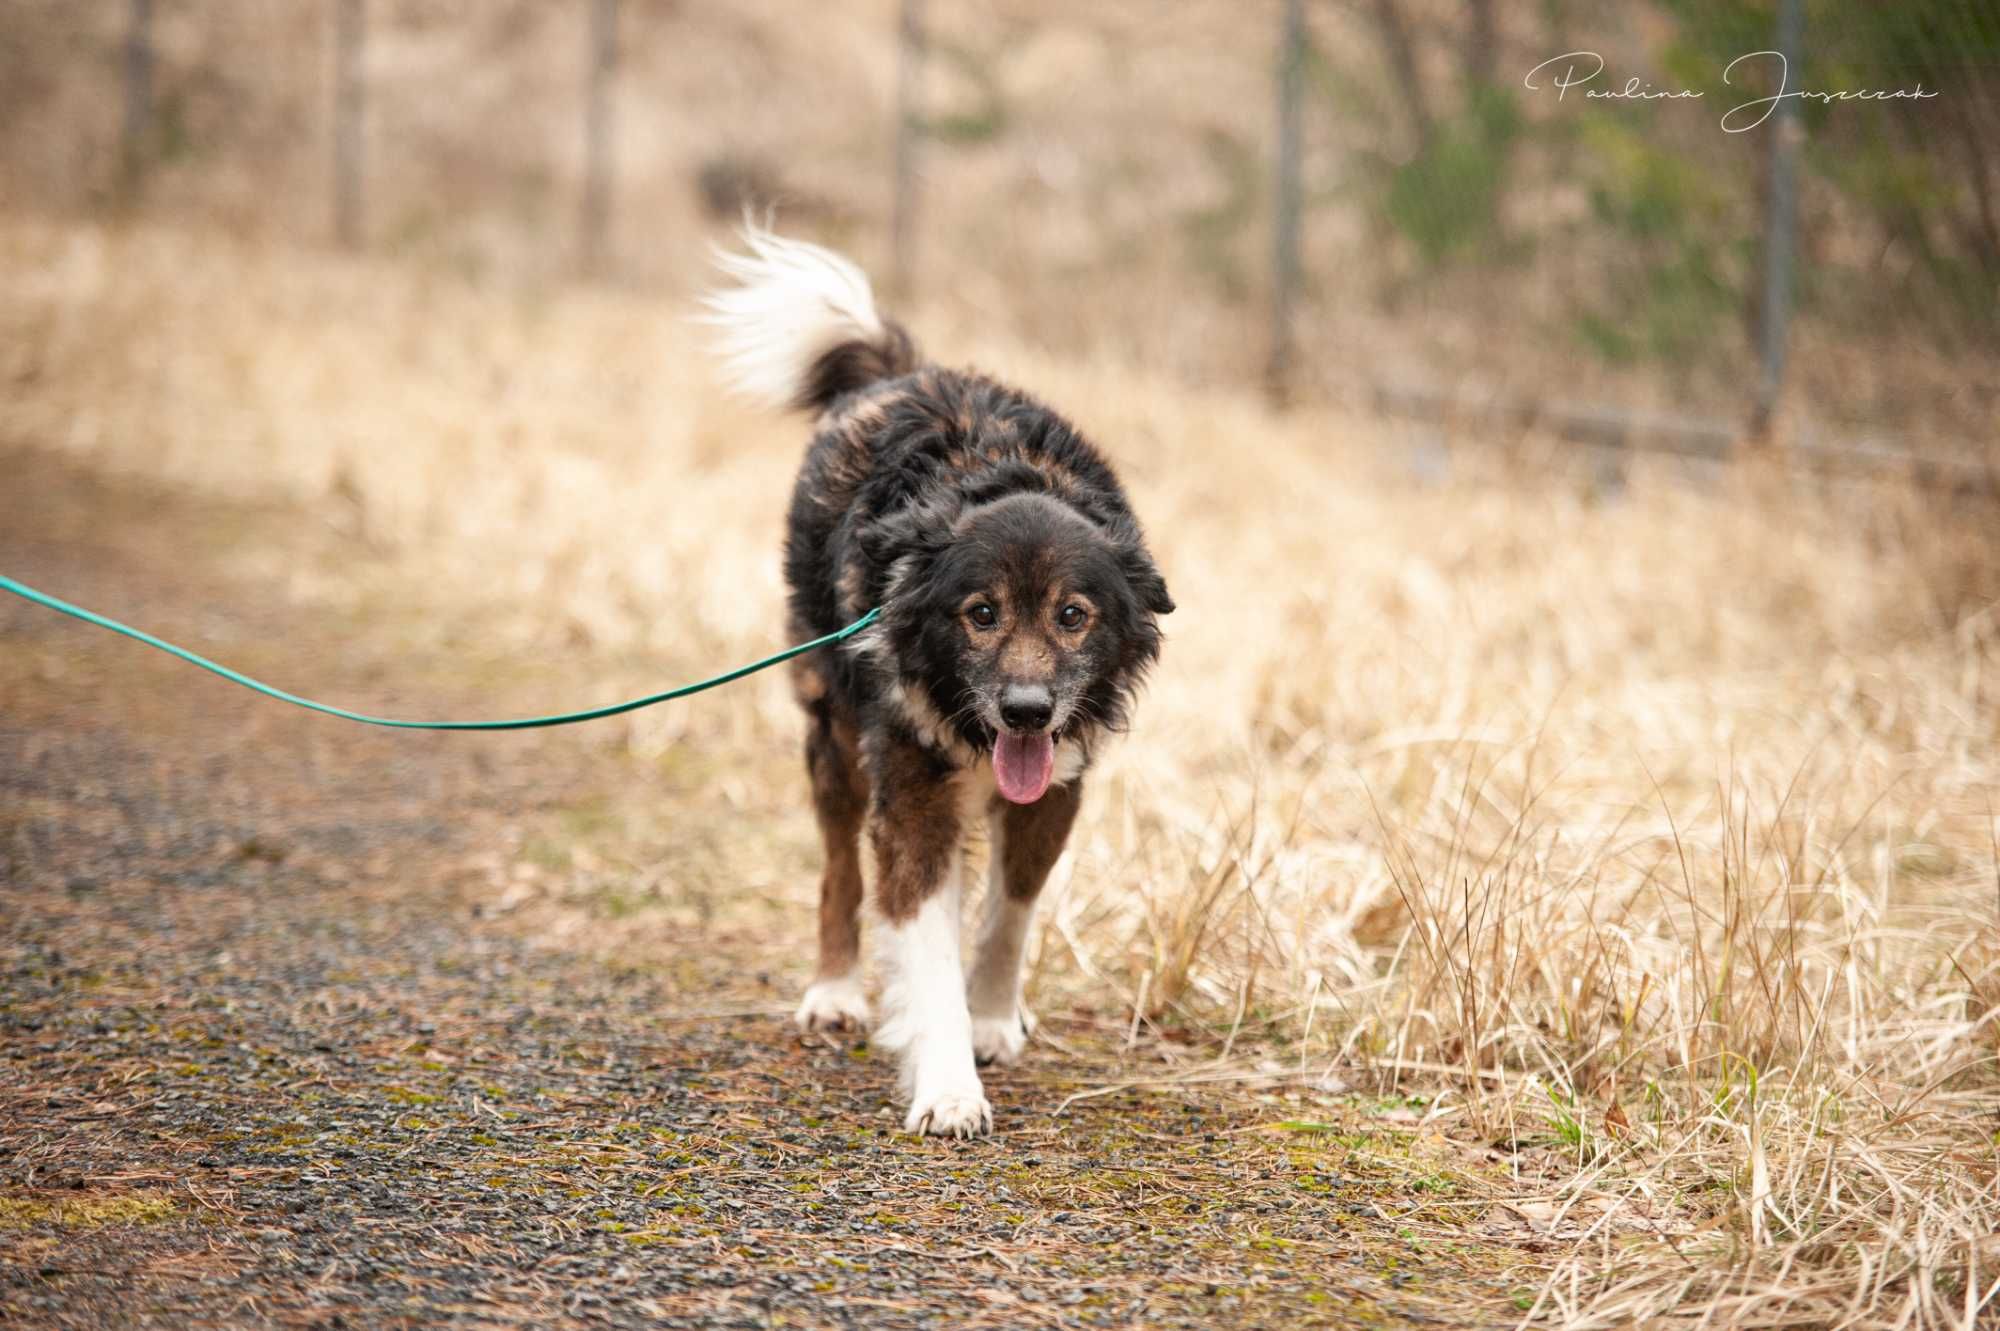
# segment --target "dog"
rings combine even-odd
[[[1031,1032],[1022,997],[1022,948],[1035,902],[1070,833],[1093,752],[1127,721],[1139,683],[1162,649],[1158,620],[1175,607],[1113,468],[1066,419],[1028,395],[985,376],[925,362],[904,328],[879,316],[866,275],[834,252],[747,226],[742,252],[717,254],[724,282],[705,302],[727,376],[742,395],[816,416],[790,506],[783,554],[792,638],[825,636],[879,607],[879,620],[833,649],[795,658],[794,689],[807,718],[805,760],[826,860],[820,885],[818,969],[795,1015],[802,1029],[863,1029],[870,1019],[860,968],[861,838],[865,829],[876,864],[871,923],[884,983],[875,1046],[899,1054],[908,1132],[965,1138],[991,1131],[992,1112],[976,1067],[1018,1059]],[[989,889],[969,971],[961,963],[960,918],[966,835],[983,819],[989,836]]]

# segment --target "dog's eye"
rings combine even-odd
[[[1087,617],[1086,612],[1081,605],[1071,604],[1064,607],[1059,613],[1058,620],[1061,627],[1071,630],[1081,628]]]
[[[997,624],[998,615],[994,607],[986,603],[979,603],[971,607],[967,613],[968,617],[975,626],[982,629],[990,629]]]

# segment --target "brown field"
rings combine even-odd
[[[1516,1200],[1567,1236],[1527,1271],[1518,1316],[1549,1325],[1971,1326],[2000,1281],[2000,822],[2000,560],[1986,503],[1748,468],[1699,473],[1637,460],[1621,479],[1561,449],[1453,450],[1329,408],[1274,414],[1245,394],[1189,389],[1104,356],[1049,356],[930,302],[903,313],[937,355],[1017,378],[1071,413],[1122,467],[1181,608],[1134,730],[1093,780],[1082,825],[1041,913],[1030,1002],[1113,1034],[1120,1078],[1172,1087],[1239,1075],[1266,1087],[1408,1096],[1424,1132],[1482,1149],[1540,1142],[1570,1161],[1563,1178],[1522,1178]],[[90,225],[8,215],[0,228],[0,439],[190,493],[286,505],[349,553],[334,565],[278,566],[255,544],[223,551],[225,564],[286,590],[283,619],[395,614],[402,650],[470,677],[533,657],[541,698],[501,689],[510,711],[579,706],[699,676],[774,647],[781,622],[776,539],[803,428],[726,402],[678,300],[544,284],[489,284],[406,264],[156,224]],[[493,891],[537,937],[650,963],[699,937],[795,938],[803,977],[813,857],[792,705],[780,674],[604,725],[591,732],[605,784],[561,818],[523,817]],[[310,660],[287,683],[315,692]]]
[[[1268,355],[1275,4],[1181,3],[984,0],[928,7],[914,274],[934,337],[1001,338],[1096,362],[1107,355],[1187,383],[1254,383]],[[1744,312],[1715,311],[1687,364],[1615,364],[1589,351],[1576,330],[1580,308],[1642,321],[1647,283],[1633,239],[1593,224],[1588,186],[1561,140],[1525,146],[1514,168],[1502,262],[1432,273],[1375,208],[1383,163],[1410,149],[1368,4],[1307,4],[1314,64],[1302,123],[1304,281],[1298,294],[1299,387],[1307,396],[1355,405],[1409,386],[1482,401],[1494,395],[1741,420],[1750,404],[1757,353]],[[883,276],[889,272],[897,5],[890,0],[743,0],[699,10],[668,0],[622,0],[607,271],[620,284],[680,300],[703,279],[714,217],[736,207],[702,186],[718,172],[755,182],[750,194]],[[142,190],[119,190],[124,0],[14,0],[0,32],[0,198],[37,212],[97,218],[109,207],[265,240],[323,244],[332,237],[333,4],[160,0],[154,6],[159,110]],[[363,237],[370,250],[464,276],[541,286],[577,271],[589,6],[581,0],[368,0]],[[1825,442],[1879,441],[1938,452],[1986,449],[1999,405],[1990,342],[1943,333],[1933,301],[1895,275],[1905,260],[1808,180],[1802,280],[1825,298],[1802,308],[1790,355],[1796,434]],[[1498,5],[1496,69],[1516,76],[1553,53],[1551,28],[1625,66],[1656,64],[1672,28],[1653,5],[1573,6],[1558,23],[1538,9]],[[1706,132],[1706,112],[1660,121],[1700,149],[1700,208],[1719,210],[1736,245],[1753,252],[1762,233],[1751,202],[1764,158],[1755,138]],[[1449,111],[1459,0],[1400,0],[1421,30],[1438,114]],[[1557,107],[1525,97],[1524,115],[1560,119]]]
[[[1755,358],[1733,312],[1685,367],[1606,365],[1575,339],[1574,303],[1632,280],[1556,150],[1523,149],[1506,237],[1534,251],[1482,272],[1433,275],[1361,204],[1396,119],[1366,5],[1314,6],[1298,406],[1277,413],[1252,391],[1266,355],[1273,8],[1003,0],[932,7],[915,295],[894,309],[935,357],[1016,379],[1074,418],[1120,467],[1180,606],[1133,731],[1098,768],[1029,949],[1040,1046],[997,1096],[1008,1143],[827,1146],[875,1132],[886,1073],[778,1024],[807,967],[817,850],[783,672],[486,758],[361,740],[316,750],[361,825],[462,812],[478,854],[299,869],[252,837],[246,874],[355,887],[356,912],[458,906],[542,959],[531,984],[617,1007],[605,1051],[671,1026],[623,1111],[642,1119],[661,1066],[747,1067],[704,1088],[754,1142],[826,1102],[775,1263],[696,1207],[643,1232],[666,1288],[683,1261],[820,1274],[842,1295],[878,1293],[819,1234],[825,1180],[875,1170],[867,1242],[950,1267],[951,1304],[892,1289],[907,1325],[974,1307],[995,1326],[1038,1320],[1016,1285],[1131,1325],[1403,1323],[1919,1328],[1990,1325],[2000,1298],[2000,506],[1992,498],[1993,349],[1930,336],[1923,305],[1867,281],[1883,249],[1809,193],[1805,261],[1821,299],[1800,314],[1782,440],[1872,437],[1951,454],[1982,494],[1793,470],[1781,455],[1721,466],[1385,422],[1358,407],[1396,383],[1742,418]],[[118,186],[121,3],[17,0],[0,26],[0,456],[0,543],[102,593],[137,566],[163,615],[141,625],[316,697],[395,714],[569,710],[702,677],[780,645],[780,521],[806,429],[727,400],[689,318],[720,229],[702,187],[718,166],[751,171],[787,226],[886,271],[895,4],[625,2],[606,280],[576,283],[584,5],[373,0],[363,252],[329,250],[329,6],[158,2],[160,116],[143,185]],[[146,1226],[199,1236],[214,1279],[284,1242],[185,1164],[60,1185],[62,1104],[26,1051],[113,1002],[41,985],[52,946],[146,954],[143,903],[225,932],[261,908],[262,877],[214,912],[163,869],[113,911],[48,828],[101,814],[43,767],[0,819],[0,857],[41,895],[0,929],[0,1267],[52,1264],[0,1288],[6,1315]],[[0,751],[126,761],[135,789],[166,779],[117,744],[214,730],[213,697],[181,707],[180,668],[105,638],[75,671],[58,636],[1,642]],[[537,1157],[573,1214],[693,1174],[736,1187],[745,1147],[716,1125],[648,1158],[585,1093],[548,1108],[527,1055],[466,1121]],[[443,931],[376,958],[350,939],[341,964],[433,1014],[441,1046],[491,1039],[487,996],[422,967],[475,935]],[[217,780],[270,838],[350,817],[277,742],[250,721],[279,813]],[[388,1141],[448,1073],[386,1022],[367,1032]],[[104,1065],[79,1038],[90,1111],[207,1073]],[[1617,54],[1658,47],[1654,10],[1600,6],[1575,32]],[[540,1275],[508,1285],[496,1323],[562,1323]],[[190,1023],[221,965],[165,942]],[[992,1212],[939,1204],[968,1169],[1018,1189]],[[1145,1232],[1115,1253],[1048,1226],[1069,1212]],[[749,1306],[689,1284],[659,1305],[734,1325]],[[1501,7],[1502,66],[1529,51],[1540,27]],[[213,587],[266,589],[264,604],[198,613]],[[482,1250],[468,1228],[464,1256],[511,1280],[533,1264]],[[649,975],[672,1003],[659,1021],[618,984]],[[282,1141],[325,1172],[324,1141],[301,1129]],[[1755,170],[1748,139],[1704,165]],[[313,974],[310,945],[271,964]]]

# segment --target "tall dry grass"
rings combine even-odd
[[[1033,992],[1073,998],[1192,1062],[1242,1054],[1425,1092],[1431,1124],[1476,1141],[1558,1143],[1570,1169],[1540,1188],[1570,1234],[1525,1317],[1564,1325],[1970,1326],[1997,1289],[2000,1002],[2000,565],[1989,511],[1890,488],[1828,487],[1776,473],[1684,475],[1638,461],[1619,483],[1568,454],[1496,457],[1321,410],[1275,416],[1241,395],[1186,392],[1098,359],[1050,358],[976,332],[961,308],[908,311],[938,353],[1019,378],[1073,414],[1114,456],[1134,491],[1181,608],[1134,734],[1102,767],[1042,917]],[[459,605],[491,645],[672,678],[767,649],[781,624],[775,539],[803,429],[724,402],[676,306],[599,292],[494,290],[420,271],[160,228],[113,230],[0,220],[0,435],[207,491],[284,499],[350,535],[356,559],[337,577],[274,566],[254,548],[228,556],[289,590],[297,609],[432,600]],[[699,798],[778,809],[809,840],[795,799],[797,722],[781,680],[766,676],[691,707],[641,715],[603,733],[644,760],[695,751],[716,775]]]

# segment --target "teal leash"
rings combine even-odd
[[[716,688],[814,650],[850,638],[875,622],[881,613],[878,607],[839,630],[697,683],[603,707],[546,716],[494,721],[418,721],[381,718],[310,700],[270,686],[143,631],[37,590],[0,574],[0,589],[68,616],[142,642],[253,691],[296,706],[351,721],[388,728],[457,731],[505,731],[560,726],[618,715]]]

